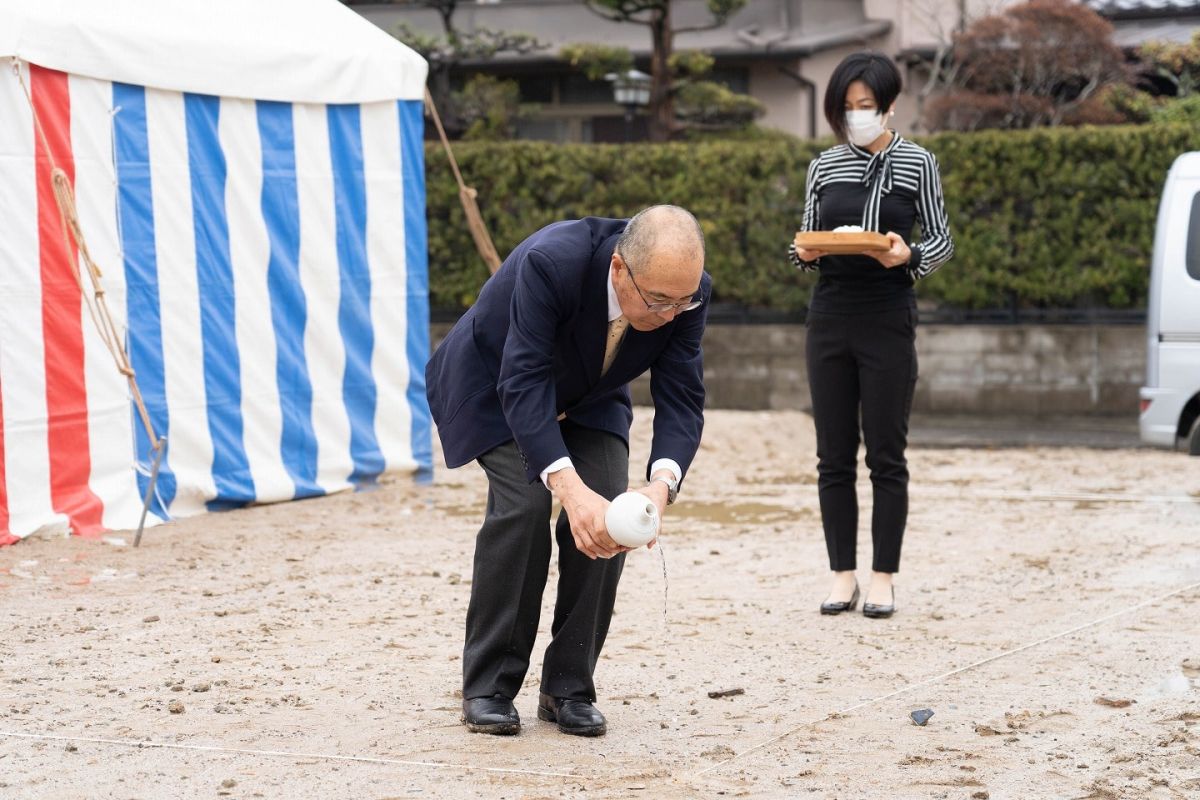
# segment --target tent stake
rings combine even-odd
[[[155,445],[156,454],[152,466],[151,473],[144,498],[143,507],[134,542],[134,547],[139,547],[150,502],[154,494],[162,458],[165,452],[166,437],[162,436]]]

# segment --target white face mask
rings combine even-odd
[[[850,142],[859,147],[866,147],[882,135],[885,129],[883,124],[884,118],[884,112],[868,109],[846,111],[845,116],[846,120],[847,136]]]

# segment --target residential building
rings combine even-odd
[[[712,78],[760,100],[767,109],[759,124],[807,138],[830,133],[821,110],[823,88],[837,63],[848,53],[869,47],[897,58],[906,76],[906,89],[897,104],[895,123],[901,130],[919,130],[920,105],[929,88],[930,62],[965,22],[1012,4],[1015,0],[751,0],[718,29],[679,33],[675,40],[676,50],[699,49],[716,58]],[[486,29],[531,33],[546,47],[523,55],[506,54],[462,65],[463,71],[484,72],[518,80],[523,101],[537,104],[537,112],[521,123],[520,137],[555,141],[620,142],[627,134],[622,108],[614,102],[611,84],[589,80],[560,59],[562,46],[582,42],[625,46],[633,52],[641,69],[648,69],[651,35],[644,25],[606,21],[578,0],[463,0],[456,9],[452,22],[459,31]],[[1200,0],[1082,0],[1113,21],[1117,43],[1131,49],[1148,39],[1186,40],[1200,21]],[[425,34],[441,34],[443,24],[437,12],[418,3],[350,3],[354,9],[385,30],[394,32],[401,22]],[[677,27],[702,26],[709,18],[704,0],[675,0],[671,10]],[[634,129],[635,138],[644,138],[644,119]]]

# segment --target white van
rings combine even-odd
[[[1184,447],[1193,455],[1200,455],[1200,152],[1190,152],[1178,157],[1168,173],[1159,208],[1152,260],[1147,323],[1147,379],[1140,391],[1140,434],[1143,442],[1166,447]]]

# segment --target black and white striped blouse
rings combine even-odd
[[[807,175],[805,208],[800,230],[805,231],[831,230],[843,225],[858,225],[865,230],[882,232],[895,231],[911,244],[912,258],[903,268],[887,269],[869,256],[827,256],[815,262],[802,262],[792,253],[792,262],[805,271],[820,269],[822,278],[842,284],[842,296],[854,294],[856,284],[870,285],[862,294],[873,302],[888,294],[887,287],[910,296],[912,283],[933,273],[954,255],[954,247],[946,214],[937,159],[926,149],[896,134],[885,149],[875,154],[851,144],[841,144],[822,152],[810,163]],[[914,224],[921,225],[921,242],[909,242]]]

